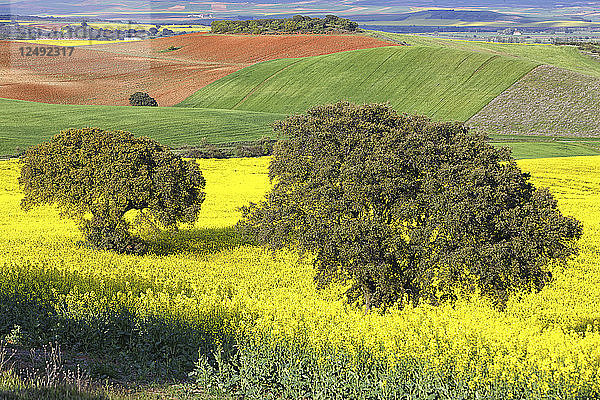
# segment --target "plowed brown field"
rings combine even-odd
[[[391,43],[364,36],[338,35],[287,35],[273,36],[215,35],[194,33],[167,38],[141,41],[80,47],[74,49],[72,56],[45,57],[39,56],[21,57],[20,47],[37,45],[0,41],[0,97],[53,103],[82,104],[127,105],[130,94],[136,91],[147,92],[156,99],[161,106],[169,106],[178,103],[202,87],[239,69],[257,62],[279,58],[312,56],[356,49],[387,46]],[[170,46],[181,47],[174,51],[166,51]]]

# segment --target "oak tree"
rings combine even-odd
[[[529,174],[522,172],[506,148],[496,148],[487,143],[485,135],[470,132],[463,124],[433,122],[425,117],[399,114],[385,104],[360,105],[341,103],[316,107],[277,123],[274,128],[285,138],[275,145],[269,175],[274,185],[264,201],[244,207],[239,226],[255,235],[262,244],[275,248],[294,246],[314,254],[317,282],[322,286],[336,279],[353,283],[347,295],[350,301],[362,300],[367,308],[427,301],[433,303],[456,298],[459,293],[479,291],[501,305],[512,291],[541,289],[551,277],[547,264],[564,260],[576,252],[576,239],[582,235],[582,225],[573,218],[562,215],[553,196],[547,189],[537,188],[531,183]]]
[[[205,196],[203,191],[205,181],[196,163],[185,160],[154,140],[144,137],[137,138],[125,131],[106,131],[94,128],[64,130],[50,140],[28,149],[21,161],[22,167],[19,179],[24,195],[21,205],[26,210],[44,204],[56,204],[63,216],[73,218],[78,224],[88,242],[97,247],[122,252],[142,254],[147,250],[143,241],[129,233],[129,224],[124,217],[128,211],[138,210],[148,219],[165,228],[175,228],[178,222],[192,222],[196,220]]]
[[[130,105],[135,106],[158,106],[158,102],[147,93],[143,92],[136,92],[130,96],[129,101]]]

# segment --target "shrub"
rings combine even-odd
[[[136,92],[130,96],[129,101],[130,105],[135,106],[158,106],[157,101],[148,94],[143,92]]]
[[[257,157],[271,155],[273,150],[274,141],[268,138],[263,137],[259,140],[252,142],[237,145],[234,150],[234,156],[239,158],[248,157]]]
[[[181,46],[176,46],[172,45],[167,48],[167,49],[161,51],[164,52],[168,52],[175,51],[181,49]]]
[[[88,242],[99,248],[134,254],[145,253],[145,245],[139,238],[131,237],[124,216],[128,211],[138,210],[142,218],[165,228],[176,228],[178,222],[195,222],[204,198],[204,177],[194,161],[186,161],[152,139],[146,138],[135,138],[131,133],[122,131],[111,132],[93,128],[64,130],[47,142],[28,149],[22,160],[22,168],[19,180],[24,192],[22,207],[27,210],[42,204],[56,204],[63,215],[75,219]]]
[[[183,145],[175,150],[184,157],[191,158],[200,158],[204,159],[213,158],[219,159],[236,157],[236,158],[268,156],[272,154],[273,148],[275,141],[267,137],[264,137],[258,140],[238,142],[214,144],[209,143],[204,139],[196,146]]]
[[[250,232],[263,244],[275,248],[293,245],[315,254],[316,280],[321,286],[335,280],[352,281],[348,296],[349,301],[361,300],[369,311],[370,307],[425,300],[433,303],[456,298],[459,293],[480,291],[502,305],[512,291],[541,289],[551,276],[545,267],[549,262],[564,260],[576,252],[575,242],[582,234],[582,226],[576,219],[562,216],[553,197],[547,189],[536,189],[510,156],[509,149],[497,149],[486,143],[486,136],[471,133],[460,123],[435,123],[424,117],[400,115],[388,106],[376,104],[360,106],[342,102],[313,108],[305,114],[293,116],[276,124],[274,129],[289,139],[279,141],[275,146],[269,174],[274,186],[265,201],[244,207],[240,228]]]

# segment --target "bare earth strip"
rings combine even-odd
[[[72,56],[44,57],[39,56],[21,57],[19,48],[24,44],[11,42],[0,42],[0,97],[58,104],[73,104],[126,105],[130,94],[136,91],[143,91],[151,93],[161,105],[169,106],[193,93],[199,88],[240,68],[238,64],[218,63],[194,63],[146,57],[138,57],[102,52],[85,48],[75,48]]]
[[[486,106],[468,121],[469,126],[493,134],[526,135],[600,137],[600,83],[600,79],[554,67],[545,65],[536,68]]]
[[[41,56],[22,57],[20,48],[28,45],[33,47],[37,45],[5,41],[0,41],[0,98],[7,98],[59,104],[112,105],[127,105],[130,94],[136,91],[149,92],[163,107],[178,103],[206,85],[246,66],[262,61],[280,58],[312,56],[356,49],[386,46],[391,44],[370,37],[346,35],[293,35],[271,36],[188,34],[169,38],[74,48],[72,56],[45,57]],[[170,46],[181,47],[174,51],[166,51]]]

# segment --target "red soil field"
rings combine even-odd
[[[280,58],[302,57],[328,54],[343,51],[386,46],[392,43],[366,36],[352,35],[229,35],[198,33],[190,34],[144,41],[91,46],[91,48],[141,56],[146,56],[157,53],[166,58],[183,59],[194,61],[224,62],[233,63],[251,63]],[[178,50],[160,53],[171,46],[182,47]]]
[[[80,47],[75,47],[72,56],[45,57],[41,56],[21,57],[20,47],[37,45],[5,41],[0,41],[0,97],[60,104],[84,104],[127,105],[129,95],[136,91],[148,92],[162,106],[171,106],[181,101],[202,87],[237,70],[257,62],[279,58],[312,56],[343,51],[393,45],[387,42],[365,36],[349,35],[280,35],[274,36],[218,35],[195,33],[168,38]],[[172,51],[164,51],[171,46],[182,48]]]

